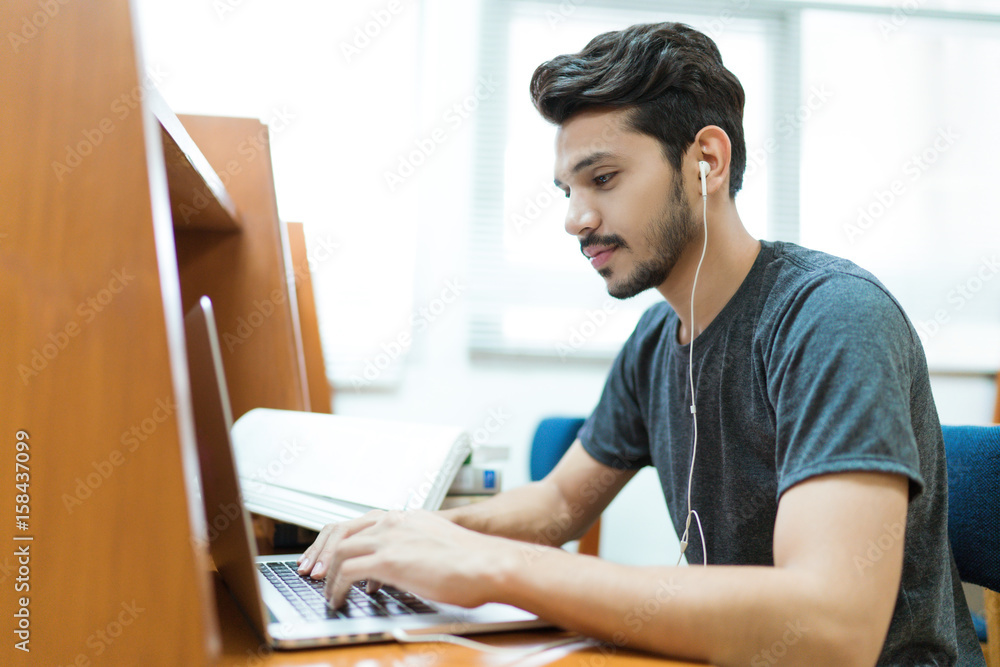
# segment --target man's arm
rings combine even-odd
[[[769,665],[788,656],[794,664],[827,665],[873,665],[878,658],[893,613],[901,575],[909,481],[904,476],[876,473],[840,473],[811,478],[786,491],[779,504],[774,537],[775,567],[729,566],[633,567],[470,532],[429,513],[391,513],[337,544],[326,589],[336,603],[341,601],[352,581],[371,577],[435,599],[468,606],[488,601],[506,602],[530,610],[562,626],[624,646],[632,646],[677,657],[706,660],[718,665]],[[880,554],[872,558],[871,543],[878,545]]]
[[[577,439],[549,475],[543,479],[500,494],[489,500],[439,512],[442,516],[463,527],[479,532],[539,544],[557,546],[583,535],[636,472],[615,469],[601,464],[588,454]]]
[[[536,568],[510,567],[500,590],[509,591],[504,601],[529,609],[570,628],[623,645],[631,645],[679,657],[708,660],[715,664],[769,665],[788,654],[793,664],[828,665],[874,665],[883,644],[897,597],[901,571],[909,481],[900,476],[871,473],[845,473],[814,478],[797,485],[783,495],[776,520],[774,542],[775,567],[722,566],[675,568],[629,568],[598,562],[585,562],[574,568],[554,550],[536,559]],[[871,557],[871,543],[879,546],[879,555]],[[573,613],[573,609],[588,609],[588,614]],[[564,587],[566,596],[555,593]]]
[[[615,469],[600,463],[588,454],[577,439],[552,471],[542,480],[501,493],[486,501],[437,513],[458,525],[476,532],[544,545],[558,546],[583,534],[636,472]],[[378,520],[380,513],[373,513],[355,520],[325,526],[316,540],[303,554],[299,562],[299,572],[318,578],[325,576],[339,541],[369,527]]]

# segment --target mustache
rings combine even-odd
[[[580,242],[580,251],[586,258],[585,249],[591,246],[603,246],[611,248],[628,248],[628,245],[624,238],[617,234],[602,235],[592,234]]]

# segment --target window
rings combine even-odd
[[[992,165],[1000,145],[1000,126],[989,120],[1000,103],[1000,82],[990,74],[1000,68],[1000,22],[936,20],[914,16],[893,22],[874,15],[806,10],[802,16],[803,74],[806,88],[825,91],[822,107],[803,128],[801,237],[804,243],[851,259],[876,274],[901,302],[921,336],[933,371],[991,372],[1000,365],[1000,230],[993,216],[995,177]],[[844,48],[844,35],[850,35],[850,48]]]

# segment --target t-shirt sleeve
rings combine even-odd
[[[902,474],[909,478],[911,499],[923,489],[918,450],[911,418],[911,376],[915,369],[915,346],[919,346],[912,328],[896,302],[877,284],[857,275],[833,274],[805,285],[790,301],[778,319],[767,363],[768,392],[776,423],[776,467],[779,496],[790,487],[810,477],[834,472],[873,471]]]
[[[617,469],[634,470],[651,464],[649,438],[643,415],[643,405],[646,393],[642,387],[643,380],[648,378],[648,357],[664,325],[666,310],[661,304],[646,311],[613,363],[599,402],[577,435],[584,449],[598,462]]]

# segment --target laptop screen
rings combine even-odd
[[[244,511],[230,437],[233,421],[211,301],[203,296],[185,318],[185,328],[194,418],[210,553],[220,574],[243,609],[247,612],[260,636],[265,636],[265,612],[262,605],[254,561],[256,550],[250,518]]]

